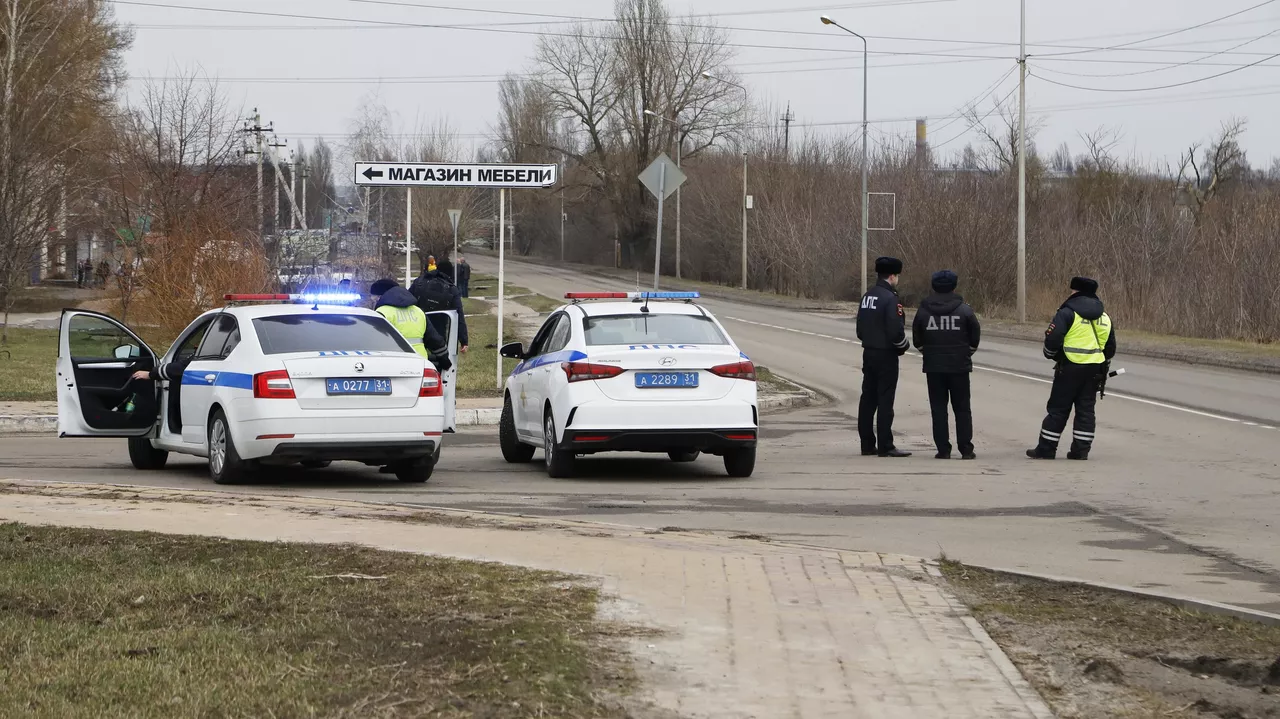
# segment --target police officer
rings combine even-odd
[[[926,373],[937,459],[949,459],[951,455],[948,421],[948,399],[955,413],[957,445],[963,460],[975,460],[970,392],[971,357],[977,351],[980,340],[980,324],[973,310],[956,291],[959,277],[951,269],[933,273],[931,284],[934,293],[923,300],[913,320],[913,343],[923,356],[922,372]]]
[[[1074,405],[1073,441],[1066,458],[1076,460],[1087,460],[1095,435],[1095,407],[1100,384],[1116,351],[1116,338],[1112,323],[1097,295],[1098,283],[1090,278],[1076,277],[1071,280],[1070,288],[1073,293],[1060,308],[1047,328],[1044,343],[1044,356],[1056,362],[1053,384],[1037,447],[1027,450],[1027,456],[1036,459],[1054,459],[1069,416]]]
[[[384,316],[409,342],[417,353],[431,361],[438,371],[443,372],[452,367],[446,341],[428,321],[426,314],[418,307],[416,298],[392,279],[381,279],[370,285],[370,294],[375,297],[375,311]]]
[[[876,260],[877,283],[863,296],[857,318],[857,336],[863,346],[863,384],[859,407],[858,426],[863,456],[876,454],[881,457],[907,457],[912,453],[899,450],[894,446],[892,430],[893,410],[899,371],[899,357],[907,351],[909,344],[906,334],[904,313],[895,290],[904,264],[897,258],[881,257]]]

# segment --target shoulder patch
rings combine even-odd
[[[1046,330],[1045,334],[1047,335],[1052,333],[1056,327],[1056,324],[1051,322]]]
[[[899,316],[904,316],[904,309],[902,304],[898,304],[897,307],[897,312]]]

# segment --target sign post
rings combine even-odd
[[[451,259],[454,275],[454,284],[457,285],[458,275],[458,235],[460,219],[463,211],[459,209],[450,209],[447,211],[451,222],[453,233],[453,253]]]
[[[678,189],[686,180],[686,174],[663,152],[640,174],[638,180],[658,199],[658,209],[656,231],[654,279],[654,290],[659,290],[661,248],[664,200]]]
[[[504,328],[506,213],[506,190],[519,188],[536,189],[552,187],[558,182],[559,168],[554,164],[468,163],[355,162],[354,180],[356,187],[385,186],[402,186],[406,188],[407,210],[406,241],[406,286],[411,285],[411,187],[474,187],[499,189],[499,217],[498,326],[497,349],[502,349]],[[448,210],[454,232],[454,257],[456,263],[458,230],[461,210]],[[496,363],[496,387],[501,390],[503,382],[503,359],[499,353]],[[455,264],[455,283],[458,270]]]
[[[413,281],[411,262],[412,244],[412,187],[406,187],[406,217],[405,240],[405,252],[406,270],[404,286],[406,289],[410,287]]]

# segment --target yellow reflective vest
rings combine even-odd
[[[1062,351],[1068,361],[1081,365],[1100,364],[1105,362],[1104,350],[1111,332],[1111,320],[1105,312],[1096,320],[1087,320],[1075,312],[1073,322],[1064,337]]]
[[[377,312],[385,317],[405,338],[413,347],[416,352],[426,358],[430,357],[424,343],[424,337],[427,331],[427,318],[425,312],[416,306],[402,307],[384,306],[376,308]]]

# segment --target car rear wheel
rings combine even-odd
[[[568,478],[573,476],[575,457],[573,453],[557,446],[555,425],[552,413],[548,407],[545,414],[544,425],[544,457],[548,474],[551,478]]]
[[[515,428],[513,408],[509,396],[506,396],[500,420],[499,433],[500,446],[504,459],[509,463],[527,463],[531,461],[535,452],[535,447],[519,441]]]
[[[209,465],[210,475],[216,484],[236,484],[246,481],[251,467],[250,463],[240,457],[234,445],[225,414],[219,409],[213,415],[210,421],[208,431]]]
[[[430,457],[422,459],[390,465],[398,480],[407,483],[423,483],[429,480],[433,473],[437,457]]]
[[[156,449],[148,438],[134,437],[128,439],[128,451],[131,462],[136,469],[143,470],[156,470],[163,469],[166,464],[169,455],[168,451]]]
[[[700,450],[671,450],[667,452],[669,457],[673,462],[682,463],[687,463],[696,461],[700,455]]]
[[[752,476],[756,459],[756,448],[744,448],[728,450],[724,455],[724,465],[729,476],[737,478],[744,478]]]

